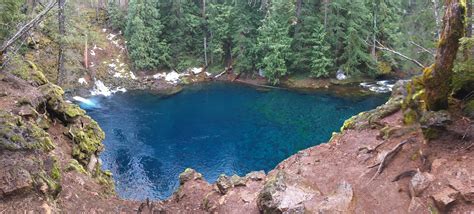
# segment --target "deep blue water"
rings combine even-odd
[[[217,83],[193,86],[176,95],[164,98],[142,91],[119,94],[99,99],[100,107],[87,111],[100,125],[106,134],[105,144],[107,149],[101,154],[104,168],[113,171],[117,192],[121,197],[129,199],[163,199],[169,197],[179,185],[178,176],[187,166],[196,169],[210,182],[214,182],[221,173],[244,175],[249,172],[257,170],[270,171],[280,162],[298,151],[328,141],[333,131],[338,131],[345,119],[359,112],[374,108],[386,101],[387,96],[380,95],[355,99],[338,97],[327,93],[301,93],[282,90],[260,91],[250,87],[239,85]]]

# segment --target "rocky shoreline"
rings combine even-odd
[[[233,213],[357,213],[372,210],[376,212],[416,213],[445,212],[464,213],[473,209],[474,181],[472,131],[464,133],[472,125],[463,119],[459,105],[449,111],[452,123],[446,126],[446,134],[426,145],[420,125],[406,126],[401,108],[406,92],[400,83],[389,101],[376,109],[358,115],[346,121],[340,133],[335,133],[328,143],[306,149],[288,158],[267,174],[260,172],[254,172],[242,177],[234,175],[222,175],[214,185],[206,182],[198,172],[188,169],[179,176],[181,186],[168,200],[143,202],[122,200],[114,194],[111,174],[101,169],[98,154],[104,149],[102,142],[104,136],[99,126],[78,107],[65,101],[62,89],[47,81],[38,70],[31,68],[30,72],[35,73],[38,78],[24,80],[4,72],[0,74],[1,139],[1,152],[0,211],[9,213],[21,211],[30,211],[43,213],[76,211],[90,213]],[[386,154],[399,146],[401,142],[405,142],[399,153],[381,174],[376,166]],[[430,154],[419,154],[420,147],[430,147]]]

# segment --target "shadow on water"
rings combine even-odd
[[[131,199],[163,199],[169,197],[179,184],[178,175],[188,167],[196,169],[210,182],[214,182],[221,173],[244,175],[250,171],[261,170],[269,171],[282,161],[298,151],[327,141],[333,131],[338,131],[344,120],[357,113],[374,108],[387,100],[388,95],[381,95],[358,97],[346,97],[336,96],[326,92],[299,92],[284,90],[269,90],[261,91],[254,88],[240,85],[215,83],[211,84],[194,85],[173,96],[164,98],[142,91],[127,92],[98,100],[101,107],[88,109],[88,113],[97,121],[106,133],[105,145],[106,149],[101,155],[105,168],[113,172],[117,190],[121,197]]]

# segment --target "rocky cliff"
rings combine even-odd
[[[102,170],[98,155],[104,148],[102,142],[104,134],[96,122],[86,115],[79,107],[64,100],[61,88],[47,81],[39,70],[33,64],[25,71],[29,74],[19,78],[5,72],[0,72],[0,213],[30,212],[133,213],[300,213],[429,213],[443,212],[464,213],[474,210],[474,146],[472,124],[462,113],[462,102],[455,101],[441,122],[427,118],[443,130],[441,134],[429,141],[425,141],[421,124],[406,125],[401,109],[407,93],[400,84],[388,102],[374,110],[362,113],[346,121],[340,133],[335,133],[328,143],[306,149],[288,158],[267,174],[263,172],[253,172],[243,177],[222,175],[215,184],[207,183],[198,172],[188,169],[179,176],[181,186],[169,200],[137,202],[119,199],[115,194],[111,174]]]

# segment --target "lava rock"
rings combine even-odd
[[[433,200],[435,201],[436,205],[441,211],[445,211],[448,206],[455,201],[456,201],[459,195],[459,193],[458,191],[448,187],[445,187],[440,191],[432,196]]]
[[[306,209],[304,205],[304,202],[311,200],[316,193],[314,191],[295,185],[289,184],[287,179],[288,175],[284,171],[280,171],[268,177],[262,190],[259,194],[257,198],[257,203],[259,210],[263,213],[305,213]]]
[[[216,184],[221,194],[225,194],[227,193],[229,189],[233,187],[233,184],[230,178],[225,175],[220,175],[218,179],[217,180]]]
[[[433,180],[433,176],[431,174],[424,172],[420,172],[419,169],[415,175],[414,175],[410,181],[409,188],[410,186],[410,190],[412,197],[416,197],[421,195],[425,189],[426,190],[428,188]]]
[[[13,168],[8,170],[5,174],[0,175],[0,198],[3,198],[10,195],[15,195],[21,193],[26,192],[32,189],[33,183],[32,177],[28,171],[22,168]]]
[[[179,175],[180,184],[182,185],[187,182],[190,181],[194,180],[198,180],[202,179],[202,174],[201,174],[197,172],[194,169],[188,168],[186,170]]]
[[[266,175],[264,171],[263,170],[261,171],[255,171],[248,173],[245,177],[251,180],[256,181],[262,181],[265,177]]]
[[[442,132],[446,131],[447,124],[448,125],[452,123],[452,121],[451,117],[449,113],[449,112],[443,110],[441,111],[429,111],[424,113],[420,120],[420,123],[423,134],[426,139],[435,139],[439,137]]]
[[[334,193],[328,196],[318,205],[318,209],[317,213],[331,213],[335,211],[336,210],[342,213],[351,213],[350,210],[354,195],[352,186],[349,182],[343,181],[337,188]]]
[[[237,175],[232,175],[230,178],[230,180],[232,184],[234,187],[241,186],[246,186],[246,179],[241,177]]]

